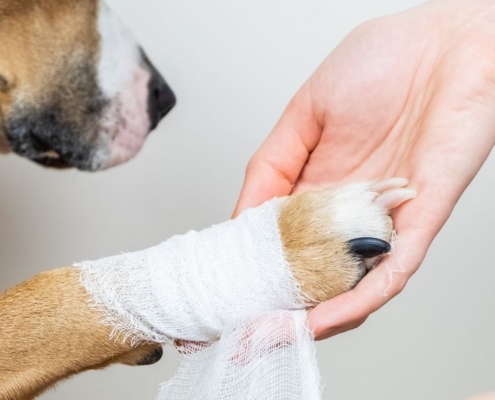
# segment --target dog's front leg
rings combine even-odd
[[[115,362],[134,365],[151,363],[161,356],[161,347],[145,343],[133,348],[130,342],[110,339],[128,337],[138,342],[144,340],[165,343],[178,339],[192,342],[217,341],[225,328],[234,333],[239,321],[251,321],[253,317],[279,310],[299,310],[333,297],[353,288],[390,248],[393,224],[388,212],[413,196],[415,192],[406,188],[408,181],[403,179],[392,179],[381,182],[344,186],[309,192],[269,202],[257,209],[247,211],[236,219],[200,232],[190,232],[143,251],[125,254],[45,273],[10,290],[0,297],[0,400],[26,400],[34,397],[59,380],[84,370],[101,368]],[[184,398],[204,398],[201,386],[188,376],[180,390],[199,390],[199,395]],[[196,377],[198,382],[211,376],[205,371]],[[226,360],[238,359],[236,347],[233,354],[226,354]],[[217,398],[208,391],[208,397]]]
[[[35,397],[60,380],[89,369],[99,369],[114,363],[133,365],[150,364],[159,360],[162,354],[162,348],[155,344],[146,344],[131,346],[130,341],[110,340],[110,328],[101,324],[102,317],[99,312],[88,304],[88,296],[80,284],[80,273],[78,269],[70,267],[46,272],[11,289],[0,296],[0,400],[27,400]]]

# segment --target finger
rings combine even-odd
[[[398,233],[398,240],[393,243],[393,251],[378,266],[368,273],[365,277],[354,289],[331,300],[320,304],[308,313],[308,323],[318,341],[359,326],[369,315],[380,308],[403,290],[408,280],[420,266],[432,241],[449,215],[455,203],[454,199],[444,198],[438,202],[437,186],[425,179],[415,176],[409,185],[417,193],[417,197],[401,205],[394,212],[394,226]]]
[[[318,341],[359,326],[369,315],[381,307],[402,291],[408,280],[419,267],[434,236],[433,231],[425,231],[415,228],[410,228],[398,233],[398,242],[394,246],[394,250],[352,290],[326,302],[322,303],[308,312],[308,324]],[[411,207],[413,211],[417,207]]]
[[[490,393],[470,398],[469,400],[495,400],[495,392],[491,393]]]
[[[248,165],[242,190],[234,212],[234,217],[247,208],[257,206],[274,197],[288,195],[291,191],[292,187],[311,152],[317,145],[322,132],[322,128],[318,120],[318,116],[314,114],[308,85],[304,85],[288,105],[281,118],[265,141],[252,158]]]
[[[310,327],[315,335],[315,340],[320,341],[328,338],[334,336],[344,333],[348,331],[356,329],[362,325],[368,318],[361,318],[363,319],[358,319],[350,321],[347,323],[332,328],[331,334],[325,335],[325,332],[329,329],[322,327],[320,331],[318,327],[314,328],[315,327]],[[318,332],[319,336],[316,335],[316,332]]]

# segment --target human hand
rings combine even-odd
[[[437,0],[429,2],[400,14],[370,21],[357,28],[335,49],[294,96],[278,123],[248,164],[245,181],[234,215],[249,207],[256,206],[271,198],[341,182],[381,179],[394,176],[408,177],[412,188],[418,190],[417,198],[401,206],[393,216],[400,241],[396,246],[394,257],[388,257],[365,277],[355,289],[318,306],[308,312],[308,323],[317,339],[323,339],[361,325],[369,315],[402,291],[408,280],[419,267],[432,241],[448,218],[460,196],[479,170],[495,143],[495,5],[490,1]]]
[[[468,400],[495,400],[495,392],[492,393],[481,395],[474,397],[473,397]]]

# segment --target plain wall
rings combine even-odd
[[[128,164],[103,173],[90,174],[73,171],[60,172],[43,169],[14,155],[0,157],[0,289],[4,289],[47,269],[126,251],[142,249],[191,228],[199,229],[229,218],[241,187],[246,163],[275,123],[291,96],[322,60],[353,27],[369,18],[399,11],[420,2],[412,0],[339,0],[194,0],[182,1],[156,0],[111,0],[111,4],[133,31],[178,95],[178,105],[147,141],[142,152]],[[495,160],[492,156],[466,192],[443,230],[434,243],[423,265],[402,294],[374,315],[359,329],[318,344],[321,371],[326,384],[325,399],[418,400],[461,399],[473,394],[495,389],[495,289],[493,225],[495,221]],[[167,349],[165,358],[155,366],[134,368],[117,366],[102,372],[89,372],[75,378],[43,396],[45,400],[99,400],[154,399],[158,391],[158,385],[173,373],[176,363],[174,349]]]

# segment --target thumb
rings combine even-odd
[[[308,85],[304,85],[290,102],[277,124],[261,146],[250,160],[246,169],[245,180],[233,216],[235,217],[247,208],[255,207],[274,197],[288,195],[301,172],[310,154],[318,143],[322,132],[322,127],[313,111],[312,103]]]

